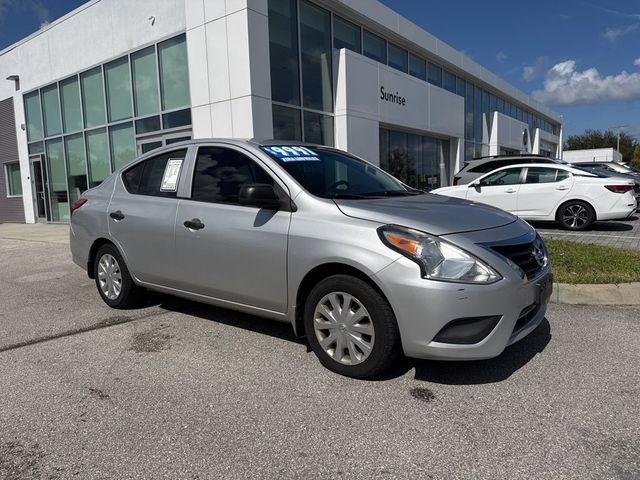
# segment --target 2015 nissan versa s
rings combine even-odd
[[[341,151],[323,146],[211,139],[178,143],[149,153],[113,173],[101,185],[84,193],[71,207],[71,248],[73,260],[95,280],[100,297],[113,308],[129,307],[143,288],[154,290],[291,323],[296,333],[305,336],[322,364],[340,374],[361,378],[373,377],[389,366],[399,351],[410,357],[450,360],[470,360],[494,357],[533,331],[543,319],[553,284],[545,244],[530,225],[514,216],[492,207],[411,189],[372,164]]]

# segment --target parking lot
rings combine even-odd
[[[338,376],[321,367],[302,339],[295,338],[288,326],[161,295],[149,295],[147,305],[130,311],[110,310],[100,299],[91,280],[71,262],[61,227],[52,235],[41,234],[34,242],[0,232],[0,479],[117,478],[388,478],[475,479],[606,478],[631,479],[640,477],[640,307],[551,306],[547,319],[534,333],[495,360],[470,363],[449,363],[403,360],[383,378],[368,383]]]
[[[533,224],[543,237],[561,240],[568,240],[576,242],[596,244],[609,247],[620,248],[631,248],[640,249],[640,214],[636,212],[632,217],[624,221],[618,221],[596,222],[588,231],[582,232],[568,232],[561,229],[555,225],[547,223]]]

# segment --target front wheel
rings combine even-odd
[[[121,255],[115,246],[111,244],[104,244],[97,252],[94,265],[95,280],[98,291],[104,302],[112,308],[123,309],[134,306],[138,299],[139,287],[135,285],[126,265]]]
[[[576,200],[567,202],[559,207],[556,219],[561,227],[567,230],[580,231],[586,230],[595,222],[596,216],[592,207],[585,202]]]
[[[334,275],[321,281],[312,289],[305,304],[304,315],[305,331],[309,344],[320,361],[326,368],[343,375],[361,379],[374,377],[390,366],[399,352],[399,332],[394,314],[385,298],[369,284],[355,277],[344,275]]]

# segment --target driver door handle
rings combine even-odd
[[[206,226],[197,218],[193,218],[195,219],[185,221],[183,224],[185,227],[191,230],[199,230],[204,228]]]
[[[514,189],[509,189],[505,190],[505,193],[516,193],[516,190]]]

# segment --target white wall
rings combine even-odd
[[[600,149],[566,150],[563,153],[563,160],[570,163],[585,162],[621,162],[623,158],[622,154],[613,148],[604,148]]]
[[[0,52],[0,99],[13,96],[15,113],[26,223],[35,223],[26,133],[21,126],[25,121],[22,97],[24,92],[40,87],[119,56],[125,53],[185,31],[185,17],[184,0],[92,0],[30,36]],[[8,75],[19,75],[21,90],[15,91],[14,82],[4,81]]]
[[[461,97],[343,48],[335,52],[334,61],[334,72],[336,88],[336,146],[349,151],[375,163],[379,163],[379,134],[380,124],[413,130],[418,133],[457,138],[464,137],[464,102]],[[393,93],[404,99],[404,104],[381,100],[381,86],[388,93]],[[452,150],[457,152],[454,144]]]
[[[532,152],[535,147],[536,140],[529,130],[528,124],[505,115],[499,112],[493,112],[493,118],[489,145],[490,151],[490,155],[500,155],[500,147],[515,150],[521,152]],[[527,143],[525,146],[523,139],[525,129],[528,132]]]
[[[255,137],[267,139],[273,137],[269,54],[267,0],[186,0],[187,42],[190,70],[190,84],[194,138],[219,137],[251,138]]]

